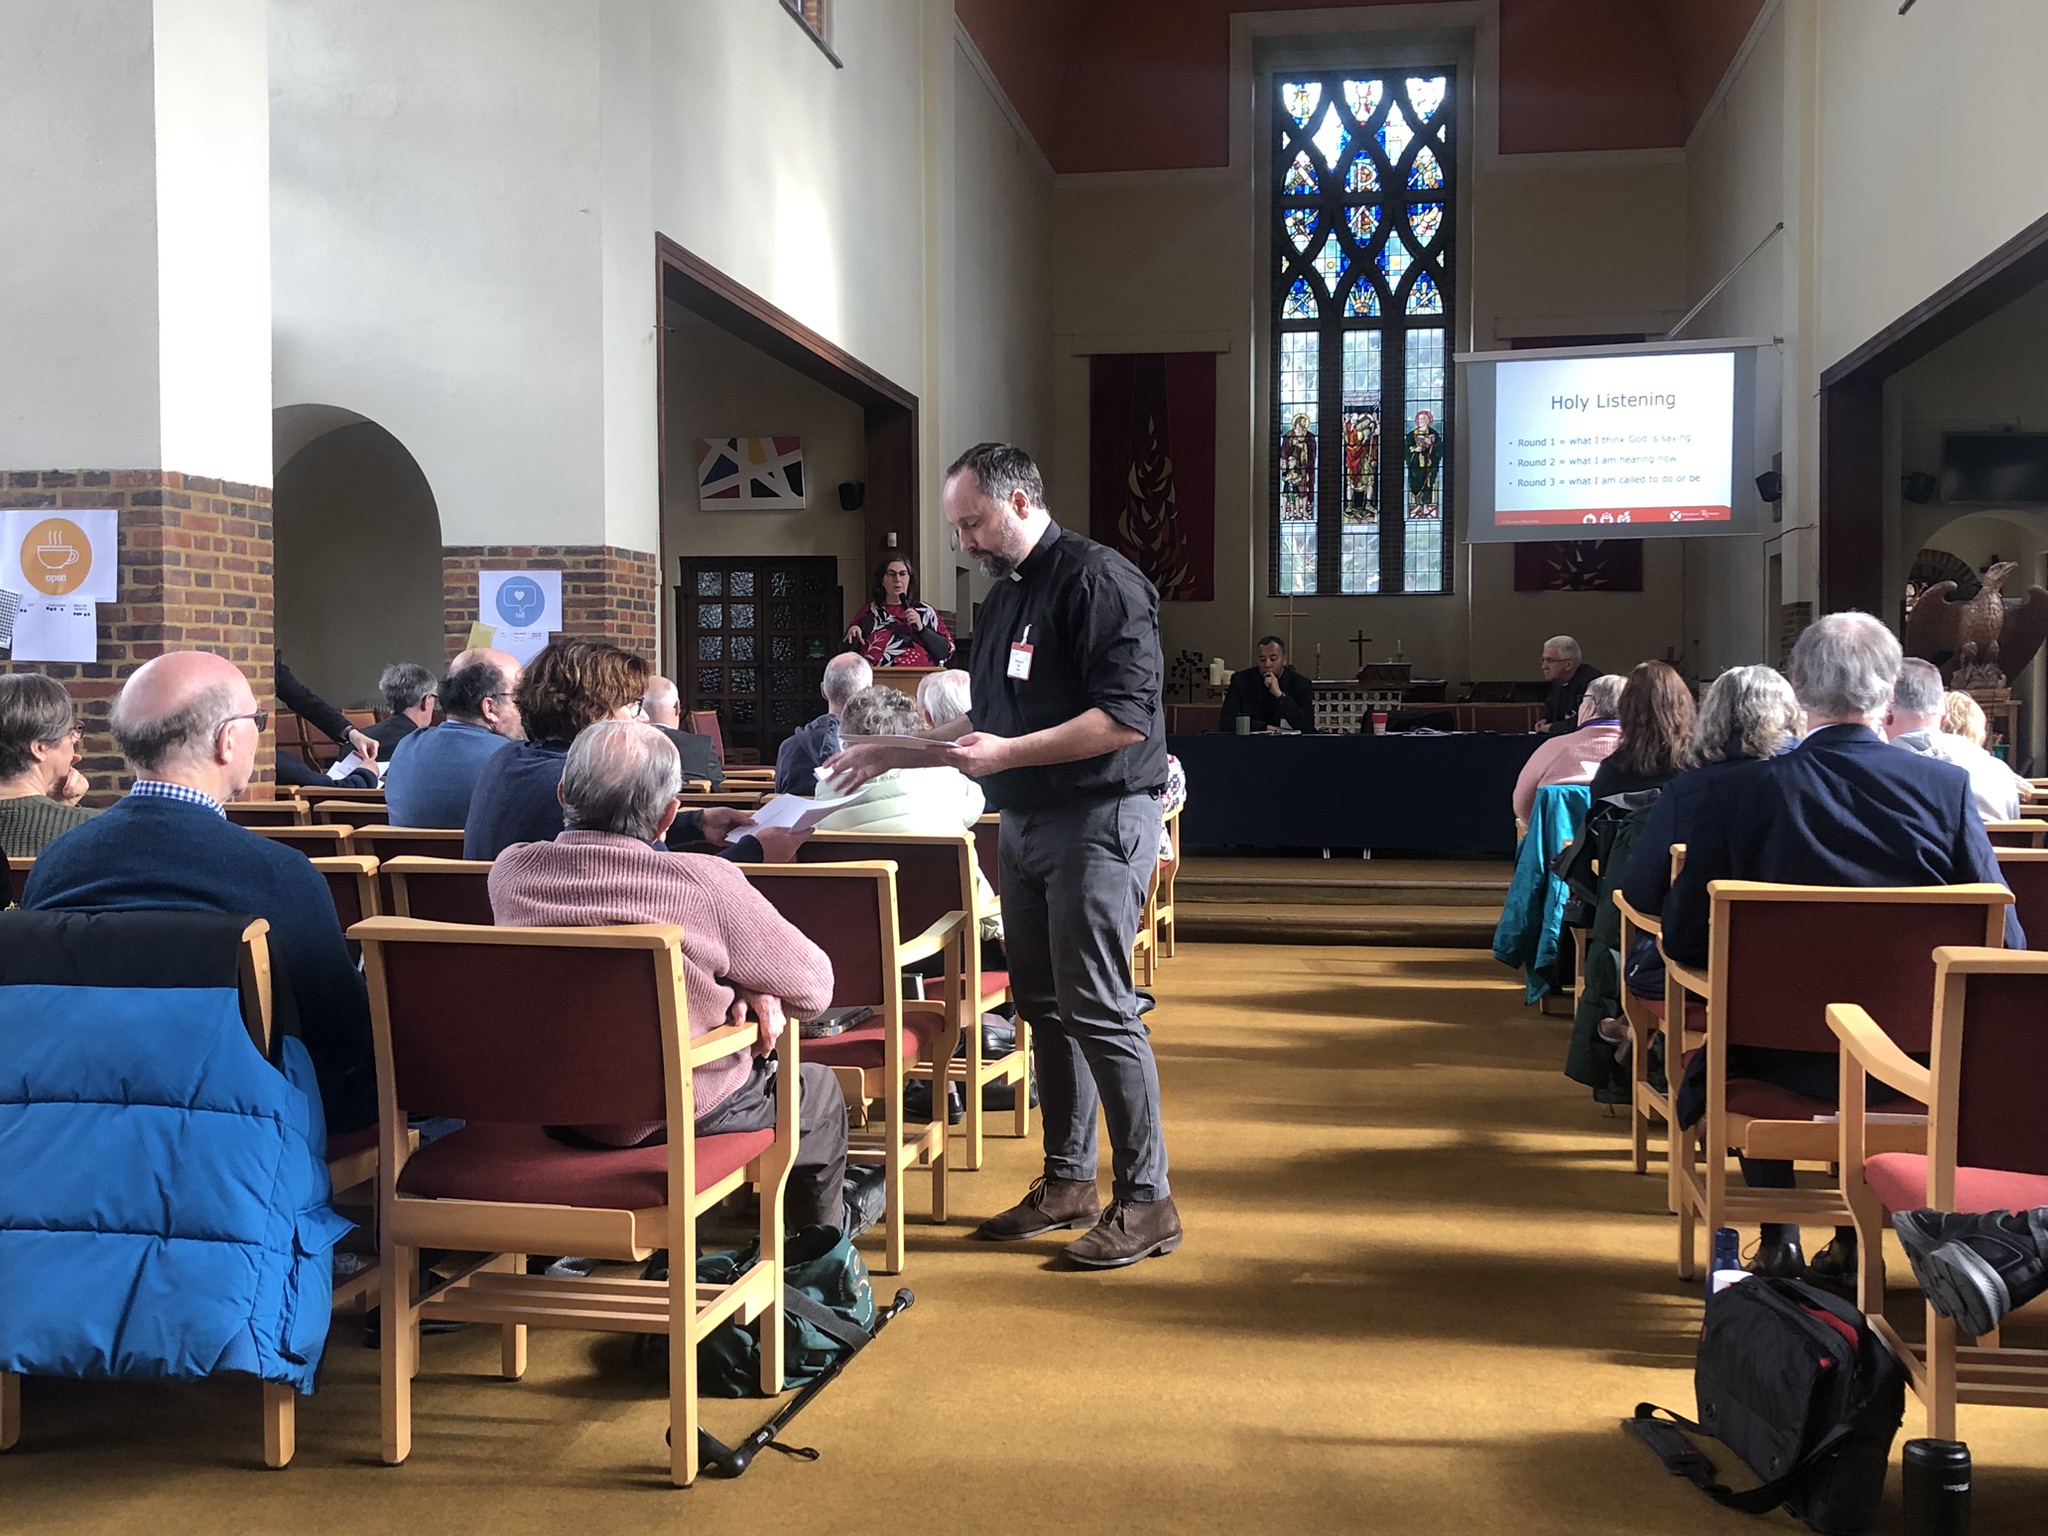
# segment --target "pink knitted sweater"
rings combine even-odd
[[[595,926],[654,922],[680,925],[690,1031],[694,1038],[725,1023],[737,989],[776,997],[798,1013],[813,1013],[830,1005],[834,977],[827,956],[778,912],[732,863],[715,857],[659,850],[635,839],[607,833],[570,830],[550,842],[515,844],[498,855],[488,879],[495,922],[501,926]],[[751,1069],[745,1057],[726,1057],[697,1071],[694,1108],[701,1116],[730,1096]]]

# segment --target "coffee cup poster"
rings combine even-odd
[[[89,661],[97,658],[97,603],[116,601],[119,587],[118,516],[114,509],[70,509],[29,508],[0,511],[0,587],[20,598],[11,655],[15,661]]]

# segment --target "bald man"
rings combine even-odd
[[[128,680],[111,714],[113,736],[136,776],[130,793],[94,820],[53,841],[37,860],[21,899],[25,908],[56,910],[180,909],[257,915],[269,920],[271,951],[296,1003],[300,1037],[313,1063],[330,1136],[356,1131],[376,1121],[371,1031],[364,985],[351,960],[325,882],[301,853],[228,822],[221,806],[248,785],[267,717],[240,671],[225,659],[202,652],[170,652],[147,663]]]
[[[826,664],[820,690],[827,706],[827,713],[808,722],[784,741],[778,751],[775,782],[778,792],[808,796],[816,793],[816,768],[841,750],[840,718],[850,698],[874,682],[871,664],[859,654],[841,653]]]
[[[514,694],[522,673],[520,663],[507,652],[479,647],[460,653],[451,664],[437,692],[445,718],[441,724],[409,734],[397,744],[384,779],[390,823],[410,827],[459,828],[465,826],[475,783],[486,761],[524,733]]]

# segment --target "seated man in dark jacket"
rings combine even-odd
[[[712,738],[681,729],[681,703],[679,690],[673,680],[658,675],[651,678],[642,699],[643,719],[663,734],[677,750],[684,779],[708,782],[714,791],[724,787],[725,775]]]
[[[873,669],[863,656],[845,652],[826,663],[820,690],[828,712],[804,724],[782,743],[777,755],[775,787],[779,793],[813,796],[816,792],[816,768],[841,751],[840,716],[851,697],[873,684]]]
[[[137,776],[130,793],[107,811],[50,844],[35,864],[21,901],[25,908],[60,910],[188,909],[261,916],[270,922],[270,943],[293,990],[303,1043],[314,1065],[330,1135],[358,1130],[376,1121],[370,1020],[364,984],[349,955],[326,883],[302,854],[226,821],[221,805],[247,787],[266,720],[247,681],[232,663],[206,652],[170,652],[147,663],[128,680],[112,711],[112,735]]]
[[[1569,734],[1578,728],[1581,701],[1592,681],[1601,674],[1599,669],[1585,662],[1578,640],[1568,635],[1559,635],[1545,641],[1541,655],[1542,676],[1548,685],[1541,732],[1554,735]]]
[[[1236,717],[1249,716],[1254,730],[1277,728],[1283,724],[1303,733],[1315,732],[1313,683],[1288,664],[1285,644],[1278,636],[1268,635],[1258,641],[1256,664],[1233,674],[1222,708],[1222,729],[1234,731]]]
[[[1810,732],[1800,747],[1774,758],[1735,765],[1699,782],[1685,863],[1665,903],[1664,952],[1678,963],[1704,968],[1709,954],[1710,881],[1727,878],[1806,885],[1891,886],[2004,883],[1964,770],[1939,760],[1890,748],[1880,732],[1902,657],[1898,641],[1881,622],[1865,613],[1829,614],[1806,630],[1795,645],[1786,670]],[[1836,1055],[1745,1048],[1729,1051],[1729,1075],[1772,1082],[1830,1102],[1838,1093]],[[1802,1267],[1797,1228],[1767,1226],[1755,1266],[1762,1272],[1797,1274]],[[1815,1272],[1831,1281],[1854,1273],[1854,1228],[1846,1228],[1815,1262]],[[1791,1164],[1745,1160],[1745,1179],[1756,1187],[1790,1187]],[[2024,935],[2008,907],[2005,944],[2024,948]],[[1690,1075],[1681,1093],[1681,1118],[1701,1097]],[[1702,1079],[1704,1054],[1694,1059]]]

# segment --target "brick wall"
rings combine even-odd
[[[443,553],[444,620],[449,658],[465,648],[472,623],[478,622],[478,571],[485,569],[559,569],[563,574],[564,633],[602,638],[653,660],[656,654],[660,610],[658,561],[655,555],[609,546],[521,546],[446,547]]]
[[[11,471],[0,475],[0,507],[115,508],[119,511],[119,600],[99,607],[99,661],[81,664],[0,662],[0,671],[41,671],[64,683],[79,705],[86,731],[80,766],[92,783],[91,805],[109,803],[129,780],[105,723],[122,684],[142,663],[170,649],[201,649],[225,656],[243,669],[261,705],[272,709],[274,616],[271,490],[166,470]],[[267,731],[259,748],[254,782],[268,786],[274,779],[274,743]]]

